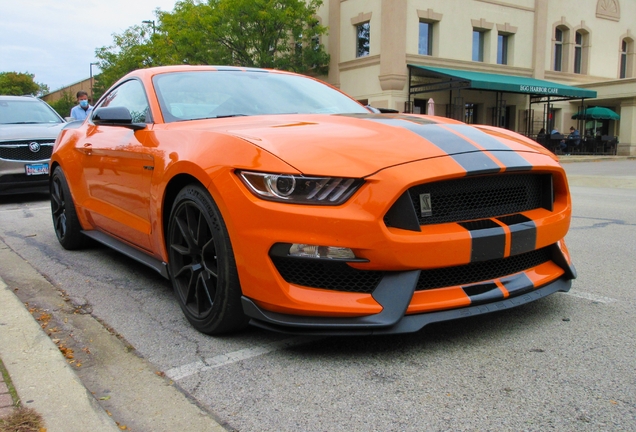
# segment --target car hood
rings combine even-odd
[[[493,154],[497,152],[518,153],[529,152],[538,153],[543,152],[539,145],[535,146],[522,136],[498,129],[488,128],[483,130],[444,118],[407,115],[365,114],[346,115],[290,115],[232,118],[219,125],[216,119],[204,122],[212,129],[244,139],[280,158],[304,174],[329,175],[346,175],[352,177],[364,177],[385,168],[419,160],[469,153],[489,152]]]
[[[55,139],[65,124],[66,123],[55,123],[53,124],[47,123],[37,124],[0,124],[0,141],[39,139]]]

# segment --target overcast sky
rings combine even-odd
[[[172,11],[177,0],[0,0],[0,72],[28,72],[35,75],[35,81],[48,85],[51,91],[90,77],[90,63],[96,62],[95,53],[96,48],[111,45],[113,41],[112,34],[121,33],[127,28],[144,20],[156,20],[154,12],[157,8],[166,11]],[[93,74],[99,73],[99,69],[94,65]]]

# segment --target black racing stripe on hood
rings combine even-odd
[[[453,130],[470,139],[487,150],[493,152],[492,156],[496,157],[506,168],[506,171],[515,171],[530,170],[533,166],[519,154],[502,142],[482,131],[473,127],[466,125],[446,125],[446,127]]]
[[[533,166],[511,148],[493,137],[468,125],[452,125],[446,124],[442,127],[436,124],[417,124],[399,117],[390,118],[378,116],[367,118],[390,126],[404,128],[419,135],[446,153],[465,169],[467,176],[480,175],[498,173],[504,170],[493,158],[498,159],[505,168],[505,171],[517,171],[530,170]],[[456,132],[477,143],[478,147],[466,139],[453,132]],[[490,156],[485,153],[483,149],[490,152]]]
[[[384,114],[368,113],[370,114],[362,113],[353,113],[349,114],[335,114],[341,116],[378,121],[385,124],[385,120],[403,120],[418,124],[437,124],[440,122],[425,118],[412,116],[401,114]]]
[[[445,152],[466,170],[466,176],[496,173],[501,172],[501,167],[480,149],[465,139],[450,131],[437,125],[416,125],[407,123],[405,128],[421,136]]]

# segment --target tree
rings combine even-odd
[[[49,89],[47,85],[35,82],[33,74],[14,72],[0,72],[0,94],[5,95],[28,95],[39,96],[49,92]]]
[[[320,41],[320,36],[327,34],[327,28],[321,25],[316,17],[316,11],[322,4],[322,0],[210,0],[203,2],[196,0],[181,0],[176,3],[173,12],[156,10],[157,19],[156,32],[149,33],[147,27],[133,26],[120,35],[114,35],[114,45],[97,49],[96,56],[102,73],[96,76],[94,93],[99,96],[120,77],[135,69],[153,66],[176,64],[212,64],[281,69],[314,75],[327,74],[329,57]]]
[[[113,34],[114,40],[113,45],[106,47],[101,47],[96,50],[96,55],[101,73],[94,77],[95,81],[93,90],[94,98],[97,99],[114,83],[126,74],[136,69],[148,67],[155,65],[153,61],[152,56],[153,49],[151,41],[146,28],[137,25],[129,28],[121,34]],[[160,65],[164,63],[158,63],[156,65]]]
[[[54,102],[50,103],[50,106],[62,117],[68,117],[72,108],[74,107],[76,103],[74,98],[70,92],[64,91],[59,99]]]

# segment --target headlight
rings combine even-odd
[[[363,180],[359,179],[327,177],[308,177],[297,175],[262,173],[243,171],[238,171],[238,175],[253,193],[262,198],[267,200],[292,203],[323,205],[338,205],[344,202],[363,184]]]

